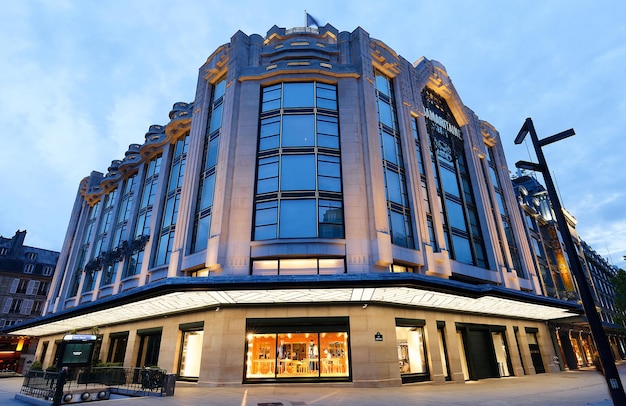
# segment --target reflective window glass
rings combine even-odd
[[[440,174],[443,186],[445,192],[457,197],[460,197],[460,193],[457,181],[456,173],[444,166],[440,166]]]
[[[258,169],[257,194],[273,192],[278,191],[278,156],[277,156],[260,159]]]
[[[395,128],[394,123],[392,110],[391,106],[387,103],[381,100],[378,101],[379,113],[379,121],[383,124],[389,126],[387,127]]]
[[[446,198],[446,205],[448,217],[448,221],[450,225],[455,228],[463,231],[467,231],[467,227],[465,221],[465,217],[462,205],[455,201],[450,200]]]
[[[316,202],[312,199],[306,200],[282,200],[280,208],[280,238],[309,238],[317,236]]]
[[[469,264],[473,264],[473,261],[471,249],[469,241],[467,238],[456,235],[452,235],[452,241],[454,249],[454,255],[456,260],[463,263]]]
[[[279,146],[280,134],[280,117],[273,117],[261,121],[259,145],[259,150],[263,151],[280,147]]]
[[[376,83],[376,87],[379,92],[387,96],[391,96],[390,83],[390,81],[385,77],[381,75],[377,74],[375,78]]]
[[[223,104],[218,105],[220,106],[215,107],[215,108],[211,114],[211,119],[209,129],[209,133],[211,133],[215,131],[221,127]]]
[[[401,178],[399,174],[388,169],[385,172],[386,179],[387,193],[387,199],[391,201],[402,205],[404,202],[404,196],[403,192],[401,188]]]
[[[263,90],[263,97],[262,110],[263,112],[272,110],[276,109],[280,109],[281,91],[281,84],[268,87]]]
[[[314,115],[284,115],[283,120],[282,147],[315,146]]]
[[[282,191],[297,190],[316,190],[315,163],[315,156],[311,154],[312,155],[283,155],[281,161],[281,178],[280,182]]]
[[[283,108],[291,108],[314,107],[314,91],[313,82],[308,83],[284,83]]]
[[[343,207],[340,201],[326,200],[319,200],[319,237],[324,238],[344,238],[344,231],[343,227],[344,221]]]
[[[195,239],[194,244],[194,252],[201,250],[206,249],[208,242],[209,233],[210,231],[211,215],[209,214],[198,219],[196,227]]]
[[[209,143],[207,157],[206,155],[205,169],[208,169],[216,165],[217,161],[218,152],[219,144],[219,137],[218,137],[211,139]]]
[[[200,201],[200,207],[204,209],[212,206],[214,192],[215,174],[209,176],[203,180],[202,189],[202,193]]]
[[[407,236],[405,228],[405,223],[404,214],[393,211],[389,211],[392,233],[392,237],[395,244],[402,246],[407,246]]]
[[[340,166],[339,157],[323,155],[318,155],[318,190],[341,192],[341,187]]]
[[[337,110],[336,87],[332,85],[327,85],[318,83],[316,91],[317,101],[317,107],[327,109],[333,110]]]

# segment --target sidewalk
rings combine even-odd
[[[457,405],[470,406],[612,406],[604,377],[594,369],[579,370],[529,376],[494,379],[467,382],[463,384],[448,383],[443,385],[434,385],[430,383],[422,383],[390,388],[357,388],[339,385],[300,385],[296,384],[274,385],[248,385],[237,387],[199,387],[193,384],[178,382],[173,397],[147,397],[110,400],[106,403],[115,406],[194,406],[200,405],[223,406],[392,406],[409,405],[432,406]],[[19,377],[0,379],[0,405],[5,406],[25,406],[24,402],[15,399],[15,394],[19,392],[23,379]],[[626,381],[626,363],[621,363],[618,367],[622,382]]]

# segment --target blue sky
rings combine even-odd
[[[63,0],[23,0],[3,3],[0,24],[0,125],[2,129],[0,155],[0,234],[9,238],[19,229],[29,231],[25,244],[60,251],[80,180],[94,170],[106,173],[111,160],[122,158],[130,143],[142,143],[150,124],[166,124],[171,107],[177,101],[193,102],[198,70],[209,55],[239,30],[247,34],[264,34],[274,25],[287,28],[304,25],[305,9],[321,23],[330,23],[341,31],[352,31],[359,26],[412,62],[423,56],[443,63],[464,103],[481,118],[499,129],[511,172],[516,161],[533,159],[530,145],[514,145],[513,140],[527,116],[532,118],[541,139],[572,127],[577,135],[543,148],[565,207],[578,219],[577,231],[598,253],[624,269],[626,264],[626,171],[622,165],[626,153],[626,1],[538,0],[436,1],[287,1]]]

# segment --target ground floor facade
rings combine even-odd
[[[553,337],[545,321],[507,318],[380,304],[320,304],[309,305],[224,306],[125,323],[76,332],[96,334],[101,340],[92,358],[103,363],[119,363],[126,367],[157,366],[177,375],[180,380],[197,381],[200,386],[233,386],[252,383],[341,382],[364,387],[399,386],[405,383],[423,381],[441,383],[559,371]],[[35,357],[46,367],[56,364],[57,349],[63,337],[63,334],[41,337]]]

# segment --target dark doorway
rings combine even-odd
[[[500,376],[494,350],[492,338],[488,329],[473,329],[469,328],[467,331],[467,351],[470,379],[479,379],[499,377]]]
[[[578,369],[578,364],[571,342],[568,331],[559,330],[559,337],[562,349],[565,357],[565,361],[569,369],[572,370]]]
[[[545,368],[541,354],[537,338],[537,332],[533,329],[526,329],[529,346],[529,350],[533,364],[536,373],[545,373]]]
[[[152,332],[148,334],[140,335],[140,343],[136,367],[141,367],[158,366],[158,362],[160,349],[161,331],[156,332]]]

